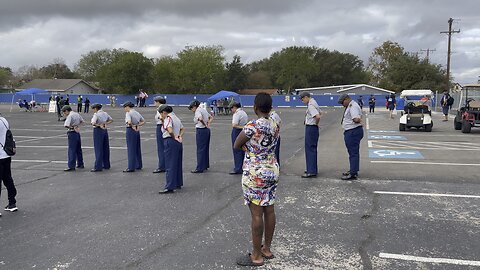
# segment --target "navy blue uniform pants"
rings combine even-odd
[[[110,157],[109,142],[109,138],[107,129],[103,129],[97,127],[93,129],[93,139],[95,155],[95,161],[94,168],[97,170],[110,169]]]
[[[235,141],[239,134],[241,133],[242,129],[234,128],[232,128],[231,138],[232,142],[233,155],[234,159],[234,167],[233,171],[237,173],[239,173],[243,171],[243,163],[245,154],[244,151],[233,148]]]
[[[133,170],[137,169],[141,169],[143,167],[142,162],[141,148],[140,139],[140,132],[138,131],[133,130],[133,128],[126,128],[126,140],[127,144],[128,162],[128,169]]]
[[[370,113],[374,113],[375,109],[375,105],[370,105],[369,107],[369,111]]]
[[[359,170],[360,156],[359,152],[360,150],[360,142],[364,135],[363,127],[356,127],[358,128],[351,129],[344,132],[344,139],[347,149],[349,156],[350,169],[349,171],[351,175],[357,175]]]
[[[161,129],[161,124],[157,124],[156,132],[157,146],[158,164],[157,169],[160,170],[165,170],[165,157],[164,142],[163,135]]]
[[[319,135],[319,127],[315,125],[306,125],[305,132],[305,150],[306,164],[306,168],[307,174],[317,174],[318,172],[317,161],[317,150]]]
[[[1,185],[2,181],[5,186],[7,190],[8,194],[8,200],[9,204],[16,204],[16,201],[15,196],[17,195],[17,191],[15,187],[13,179],[11,175],[11,157],[7,157],[9,158],[0,159],[0,187]],[[1,187],[0,189],[0,194],[1,192]]]
[[[196,170],[200,171],[204,171],[210,167],[209,162],[209,156],[210,134],[210,129],[208,128],[196,128],[196,134],[197,156],[197,165]]]
[[[170,137],[163,139],[164,145],[165,156],[166,176],[166,182],[165,189],[172,190],[180,188],[183,186],[183,148],[183,144]]]
[[[84,166],[83,157],[81,146],[81,140],[80,133],[73,131],[69,131],[68,133],[67,131],[68,143],[68,168],[75,168],[75,163],[79,167],[80,167]]]
[[[280,167],[280,151],[281,139],[279,135],[275,148],[275,156]]]

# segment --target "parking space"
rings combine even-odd
[[[70,173],[62,172],[66,165],[66,133],[53,114],[43,113],[6,112],[1,105],[2,112],[11,123],[18,146],[18,153],[11,164],[18,191],[18,213],[5,213],[0,220],[0,246],[10,248],[0,251],[0,269],[236,269],[235,257],[250,250],[250,215],[242,200],[240,178],[228,174],[232,165],[230,116],[218,116],[212,125],[211,169],[205,174],[189,174],[196,164],[194,132],[191,113],[184,107],[174,109],[187,128],[184,143],[184,188],[170,197],[157,194],[164,184],[164,176],[152,174],[156,166],[156,146],[153,108],[139,108],[147,122],[141,133],[144,169],[133,174],[123,174],[126,164],[125,131],[123,125],[124,112],[121,108],[105,108],[115,120],[109,131],[112,169],[98,173],[89,173],[94,161],[92,130],[86,125],[82,130],[82,143],[86,169]],[[414,130],[398,132],[398,119],[388,119],[388,113],[380,111],[368,115],[361,150],[360,181],[348,182],[338,180],[349,164],[340,125],[342,108],[324,108],[318,149],[319,177],[314,179],[300,179],[305,167],[304,149],[304,108],[278,108],[282,121],[281,176],[276,207],[277,227],[273,247],[276,257],[259,269],[478,269],[480,262],[480,242],[478,236],[480,225],[480,181],[478,176],[480,155],[480,133],[463,134],[453,130],[453,122],[440,122],[441,115],[435,115],[432,133]],[[1,202],[6,203],[6,191],[2,190]],[[246,108],[247,113],[253,117],[252,108]],[[84,115],[85,120],[90,120],[91,115]]]

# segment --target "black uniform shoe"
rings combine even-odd
[[[343,180],[349,181],[356,180],[357,180],[357,175],[347,174],[349,175],[345,175],[340,178]]]
[[[174,193],[174,190],[170,190],[166,189],[162,191],[159,191],[159,194],[167,194]]]
[[[66,172],[71,171],[75,171],[75,168],[67,168],[63,170]]]
[[[197,170],[192,170],[191,173],[203,173],[203,171]]]
[[[231,175],[241,174],[244,172],[238,172],[232,171],[228,173]]]
[[[164,170],[157,169],[152,172],[154,173],[162,173],[166,171]]]
[[[303,178],[316,178],[317,176],[317,174],[312,174],[306,173],[301,176]]]
[[[136,170],[126,169],[122,171],[125,173],[128,173],[133,172]]]
[[[5,209],[7,211],[13,212],[18,211],[18,207],[17,209],[16,204],[10,204],[6,206]]]
[[[342,172],[342,176],[347,176],[351,174],[349,173],[351,172],[347,171],[343,173]]]
[[[103,170],[99,169],[96,169],[94,168],[89,171],[94,172],[99,172]]]
[[[81,169],[85,168],[84,165],[82,165],[80,166],[75,167]]]

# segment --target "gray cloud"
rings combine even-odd
[[[452,73],[460,83],[476,82],[480,65],[480,23],[476,1],[469,0],[454,4],[449,4],[442,1],[420,1],[406,0],[399,2],[373,0],[359,1],[316,1],[312,0],[294,1],[265,0],[259,1],[210,0],[200,1],[165,1],[143,0],[133,1],[111,0],[95,1],[91,0],[73,1],[49,0],[0,0],[0,50],[5,53],[0,54],[0,66],[9,66],[16,68],[26,64],[45,65],[51,62],[54,58],[63,57],[72,68],[81,55],[93,50],[122,47],[130,50],[141,51],[150,58],[165,55],[173,55],[187,45],[223,45],[228,58],[238,53],[246,63],[267,57],[273,52],[292,45],[316,46],[356,54],[366,61],[374,48],[387,40],[399,42],[407,51],[414,52],[429,48],[437,50],[431,54],[431,62],[445,65],[446,59],[447,36],[439,33],[448,29],[447,21],[449,17],[456,18],[455,28],[461,28],[462,32],[453,36]]]

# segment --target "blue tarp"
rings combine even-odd
[[[238,97],[239,95],[239,94],[234,92],[223,90],[222,90],[217,93],[211,96],[206,100],[210,102],[212,101],[226,98],[231,97]]]
[[[48,92],[47,90],[38,88],[30,88],[23,90],[15,93],[15,94],[24,95],[31,95],[40,93],[44,93]]]

